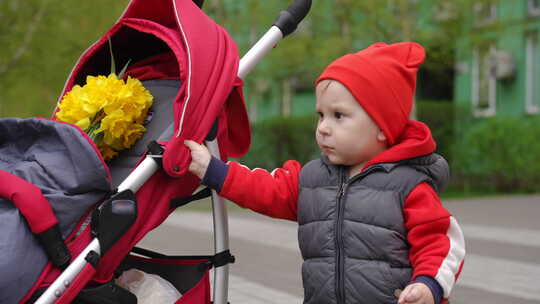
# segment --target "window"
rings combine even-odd
[[[493,45],[490,44],[478,47],[474,50],[473,61],[472,97],[473,107],[473,114],[478,117],[483,116],[493,116],[496,112],[496,81],[493,70],[495,66],[493,60],[493,56],[495,49]]]
[[[528,11],[530,16],[539,16],[540,14],[540,0],[528,0]]]
[[[539,83],[540,79],[539,68],[540,61],[539,59],[538,32],[534,32],[527,35],[526,42],[526,76],[525,109],[527,114],[535,114],[540,112],[540,88]]]
[[[478,2],[474,4],[475,25],[479,26],[491,24],[495,22],[497,17],[497,11],[496,6],[494,2],[489,1],[487,2]]]

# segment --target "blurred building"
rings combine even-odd
[[[458,45],[456,52],[454,101],[458,107],[470,110],[474,117],[507,116],[536,115],[540,114],[540,48],[539,44],[540,26],[540,0],[501,0],[497,1],[478,1],[472,6],[473,10],[464,24],[463,36],[457,41]]]
[[[349,0],[319,1],[314,1],[312,10],[297,34],[280,44],[256,70],[261,72],[247,81],[246,91],[253,120],[264,119],[282,115],[301,115],[312,112],[313,99],[313,81],[324,66],[339,55],[361,49],[376,41],[393,42],[411,40],[422,43],[428,51],[428,57],[418,76],[417,101],[453,102],[455,107],[476,117],[535,115],[540,114],[540,0],[377,0],[353,1]],[[207,10],[230,30],[244,52],[270,25],[276,13],[294,0],[278,0],[269,2],[222,0],[207,0]],[[249,102],[259,100],[255,106]]]

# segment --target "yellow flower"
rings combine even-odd
[[[141,82],[128,76],[127,82],[122,86],[116,89],[117,94],[115,99],[111,99],[109,103],[104,107],[105,113],[109,114],[120,108],[131,120],[137,120],[146,115],[146,110],[151,106],[153,99],[152,95],[142,86]]]
[[[83,130],[85,130],[89,128],[91,123],[90,119],[87,117],[88,118],[84,118],[76,122],[75,125],[76,125]]]
[[[56,114],[57,118],[63,121],[74,124],[83,119],[89,117],[88,113],[83,109],[81,100],[85,100],[85,94],[81,87],[77,85],[70,92],[70,93],[65,95],[59,108],[61,110]]]
[[[109,113],[102,119],[100,128],[95,132],[98,133],[104,131],[113,138],[120,138],[122,134],[126,132],[130,120],[120,108],[111,113]]]
[[[127,148],[132,146],[138,139],[142,137],[143,134],[146,130],[142,125],[138,124],[132,124],[132,125],[128,130],[127,132],[123,134],[123,146]]]
[[[129,148],[141,137],[146,130],[142,125],[153,102],[153,98],[149,91],[145,89],[139,80],[130,77],[125,81],[116,77],[112,72],[109,76],[88,76],[84,86],[75,85],[72,90],[65,95],[59,105],[59,111],[56,115],[57,119],[76,125],[88,133],[98,146],[105,160],[109,159],[117,155],[117,151]]]

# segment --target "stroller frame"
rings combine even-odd
[[[298,25],[308,13],[311,7],[311,0],[297,0],[286,9],[288,10],[281,11],[275,22],[271,27],[247,53],[240,60],[238,72],[238,77],[244,79],[269,51],[276,46],[278,42],[296,30]],[[101,254],[101,241],[96,237],[90,243],[34,303],[41,304],[55,303],[73,283],[75,279],[92,261],[91,256]],[[213,212],[214,234],[214,248],[215,254],[226,252],[229,248],[228,216],[224,199],[213,189],[211,195]],[[116,193],[128,192],[136,193],[153,174],[160,169],[159,162],[163,155],[148,155],[118,187]],[[228,292],[229,264],[214,267],[214,280],[213,303],[220,304],[228,304]],[[212,156],[219,158],[220,152],[217,138],[207,138],[205,143]],[[200,6],[205,1],[193,0]]]

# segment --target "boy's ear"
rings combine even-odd
[[[386,136],[383,131],[379,129],[377,135],[377,140],[382,141],[380,142],[385,142],[387,140]]]

